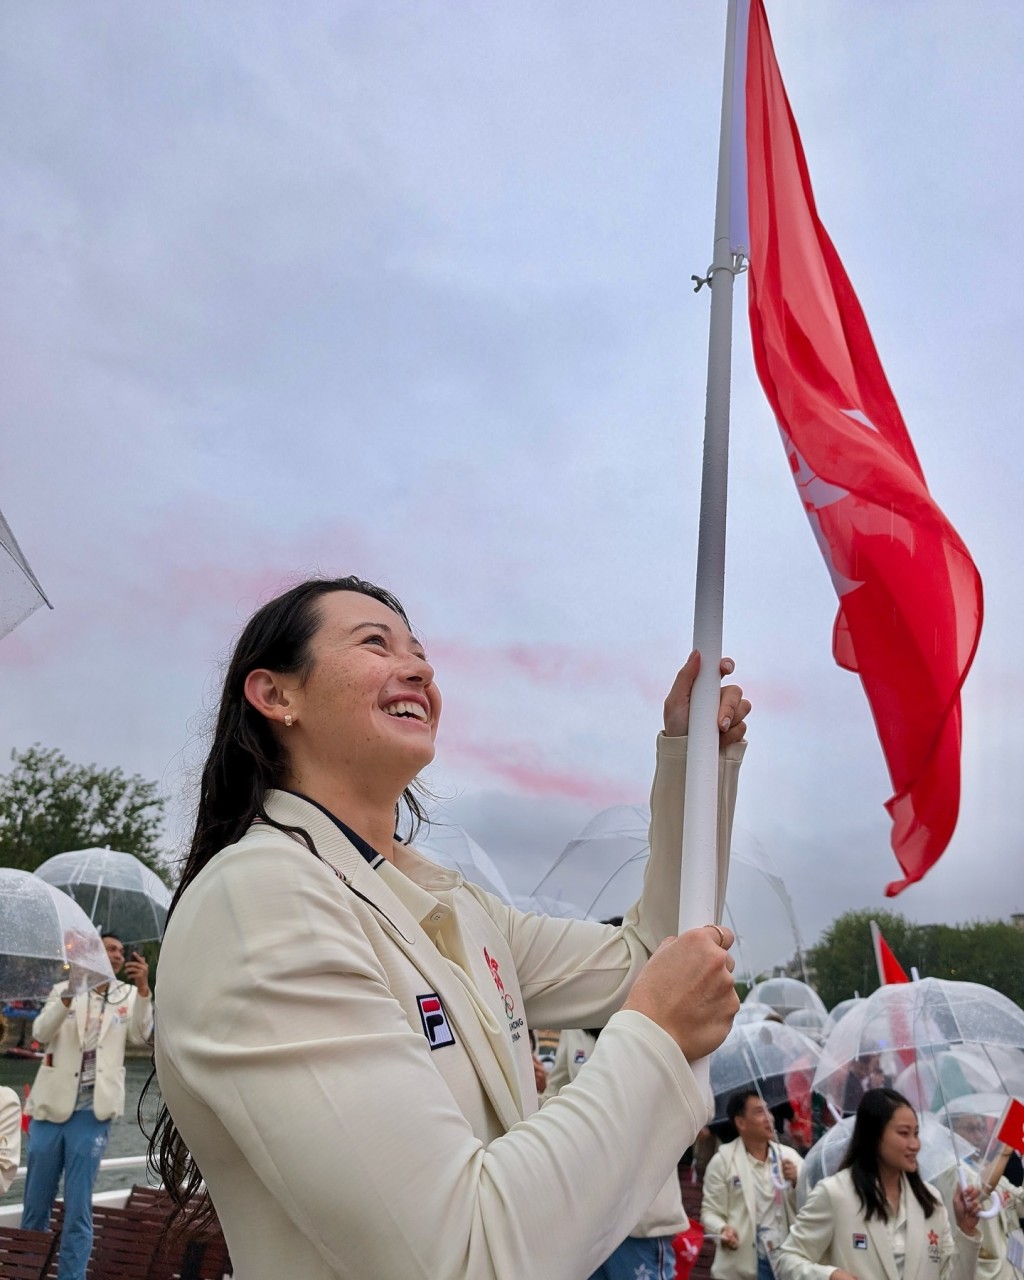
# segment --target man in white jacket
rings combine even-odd
[[[773,1280],[772,1254],[782,1244],[796,1215],[795,1189],[803,1159],[795,1150],[774,1141],[774,1123],[766,1104],[753,1087],[737,1091],[730,1099],[727,1113],[740,1136],[734,1142],[723,1145],[709,1163],[705,1173],[701,1219],[706,1232],[719,1237],[711,1273],[715,1280]]]
[[[72,998],[65,982],[55,986],[33,1026],[33,1036],[47,1048],[25,1109],[32,1118],[28,1142],[28,1160],[22,1228],[48,1231],[51,1211],[63,1171],[65,1208],[57,1280],[84,1280],[92,1245],[92,1188],[106,1147],[111,1119],[124,1113],[124,1060],[127,1041],[142,1046],[151,1038],[153,1018],[147,961],[136,953],[126,962],[122,940],[109,934],[102,938],[115,975],[123,968],[127,981],[113,982]]]

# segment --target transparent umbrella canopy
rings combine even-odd
[[[906,1066],[894,1079],[893,1087],[921,1110],[942,1110],[963,1096],[974,1096],[988,1092],[997,1092],[1007,1096],[1024,1096],[1024,1051],[993,1045],[982,1046],[965,1044],[953,1046],[939,1055],[922,1055]]]
[[[427,858],[441,865],[460,872],[466,880],[483,888],[509,904],[513,903],[513,895],[500,871],[488,853],[462,828],[455,824],[432,824],[426,837],[415,841],[413,846]]]
[[[734,1025],[725,1041],[710,1057],[710,1081],[715,1100],[715,1121],[725,1118],[729,1097],[738,1089],[751,1085],[756,1088],[769,1108],[788,1101],[793,1082],[791,1078],[797,1074],[808,1076],[813,1072],[819,1053],[818,1047],[800,1032],[779,1022],[761,1021]]]
[[[55,983],[68,978],[74,994],[115,979],[99,933],[82,909],[67,895],[31,873],[16,869],[0,868],[0,1000],[44,1000]]]
[[[0,637],[5,636],[42,605],[52,608],[5,518],[0,513]]]
[[[757,1004],[745,1005],[740,1006],[733,1019],[733,1027],[755,1023],[761,1023],[767,1021],[782,1022],[783,1020],[770,1006]]]
[[[980,984],[926,978],[913,983],[885,985],[859,1003],[835,1025],[823,1047],[814,1081],[814,1088],[842,1110],[845,1084],[854,1061],[879,1054],[882,1068],[893,1080],[912,1067],[919,1073],[930,1070],[940,1102],[977,1089],[964,1075],[958,1055],[948,1052],[956,1046],[971,1046],[972,1053],[997,1072],[1005,1051],[1024,1049],[1024,1012],[1006,996]]]
[[[810,1150],[805,1158],[797,1186],[798,1207],[802,1207],[813,1188],[820,1180],[839,1171],[846,1154],[855,1123],[855,1116],[849,1116],[838,1122],[824,1134]],[[921,1147],[918,1157],[918,1169],[925,1182],[933,1182],[971,1153],[971,1145],[953,1136],[932,1114],[919,1115]]]
[[[791,1026],[800,1031],[818,1044],[823,1044],[827,1033],[828,1015],[821,1011],[811,1008],[796,1010],[786,1015],[783,1020],[787,1026]]]
[[[40,879],[62,890],[76,901],[100,930],[115,933],[128,944],[161,938],[172,893],[154,872],[133,855],[104,848],[94,848],[57,854],[46,861],[34,872]]]
[[[859,996],[854,996],[836,1004],[829,1013],[827,1027],[828,1033],[851,1010],[857,1006],[863,998]]]
[[[775,977],[753,985],[744,1000],[744,1004],[758,1003],[770,1006],[783,1018],[799,1010],[809,1010],[821,1015],[822,1020],[827,1019],[827,1010],[818,993],[807,984],[796,979],[787,977]]]

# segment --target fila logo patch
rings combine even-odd
[[[416,997],[425,1036],[432,1051],[455,1043],[455,1037],[437,993],[430,993]]]
[[[855,1233],[852,1238],[853,1240],[853,1247],[856,1249],[863,1250],[867,1250],[867,1238],[865,1234]]]
[[[586,1059],[586,1051],[583,1049],[577,1049],[574,1054],[574,1065],[581,1065],[585,1063]]]

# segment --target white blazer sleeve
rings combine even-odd
[[[658,736],[658,760],[652,792],[651,852],[640,901],[628,912],[620,929],[591,922],[520,913],[487,894],[477,894],[508,940],[526,1005],[527,1020],[532,1026],[553,1028],[602,1026],[621,1005],[641,968],[664,938],[677,932],[686,739]],[[739,767],[746,743],[730,745],[720,756],[719,857],[728,852]]]
[[[33,1023],[33,1038],[43,1044],[48,1044],[62,1027],[70,1008],[64,1005],[61,996],[67,994],[67,985],[63,983],[53,988],[44,1006]]]
[[[710,1234],[719,1235],[728,1222],[727,1205],[727,1173],[726,1162],[717,1151],[708,1164],[705,1172],[700,1218],[705,1231]]]
[[[201,1100],[283,1211],[339,1275],[393,1276],[408,1280],[503,1280],[532,1275],[556,1239],[564,1262],[546,1271],[546,1280],[568,1280],[591,1273],[630,1231],[661,1188],[665,1171],[694,1139],[707,1114],[699,1090],[677,1044],[650,1020],[633,1011],[619,1012],[603,1033],[585,1072],[535,1114],[486,1146],[477,1138],[432,1059],[426,1038],[412,1029],[358,920],[329,869],[310,856],[290,866],[288,892],[281,893],[280,849],[268,844],[223,867],[189,919],[189,937],[205,959],[180,989],[164,977],[156,1041],[161,1084]],[[625,1175],[623,1152],[643,1152]]]
[[[833,1264],[822,1264],[820,1260],[829,1253],[833,1238],[834,1211],[827,1187],[820,1182],[810,1194],[783,1244],[774,1256],[776,1270],[780,1280],[827,1280],[835,1268]]]
[[[129,1043],[141,1046],[148,1044],[152,1035],[153,1027],[153,1003],[152,996],[141,997],[136,990],[127,1030],[127,1036]]]

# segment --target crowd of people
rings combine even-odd
[[[536,1274],[550,1280],[672,1280],[674,1237],[686,1226],[677,1168],[682,1152],[707,1141],[708,1101],[690,1066],[723,1043],[737,1009],[730,930],[713,922],[675,937],[689,703],[701,656],[692,653],[670,688],[657,741],[649,860],[640,901],[622,918],[603,923],[522,913],[416,853],[417,776],[431,760],[442,706],[432,667],[397,598],[370,583],[350,578],[305,581],[263,606],[243,628],[230,660],[201,785],[195,830],[161,946],[155,1060],[162,1107],[150,1155],[181,1215],[194,1223],[217,1213],[238,1275],[248,1280],[371,1278],[500,1280]],[[856,1125],[843,1171],[821,1181],[798,1211],[801,1152],[777,1140],[773,1118],[756,1085],[729,1099],[733,1138],[705,1159],[702,1225],[716,1243],[715,1280],[973,1280],[985,1247],[978,1227],[979,1185],[935,1190],[916,1173],[917,1119],[907,1101],[879,1082],[870,1060],[848,1085]],[[119,982],[79,996],[56,987],[33,1028],[47,1051],[31,1094],[24,1226],[45,1228],[63,1168],[66,1204],[58,1280],[83,1280],[89,1255],[91,1189],[111,1119],[124,1109],[124,1046],[151,1039],[154,1009],[145,961],[109,934],[104,941]],[[719,858],[726,859],[749,704],[736,684],[720,693]],[[537,1067],[529,1027],[563,1029],[551,1077]],[[1007,1198],[1007,1225],[1020,1203]]]

